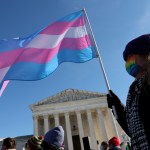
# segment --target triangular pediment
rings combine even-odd
[[[71,101],[75,101],[93,98],[102,97],[106,96],[106,94],[102,94],[98,92],[91,92],[82,90],[72,89],[67,89],[55,95],[49,97],[45,99],[33,104],[32,106],[37,106],[49,104],[58,103],[66,102]]]

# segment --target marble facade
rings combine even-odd
[[[31,105],[30,104],[30,108],[33,114],[33,121],[34,135],[44,135],[47,131],[56,126],[61,125],[63,126],[65,133],[65,150],[84,150],[82,138],[85,137],[90,137],[91,141],[91,147],[95,150],[99,150],[99,145],[103,140],[107,140],[114,136],[121,138],[122,129],[120,127],[117,123],[113,116],[111,111],[107,105],[106,94],[102,94],[97,92],[91,92],[80,90],[72,89],[68,89],[53,96],[47,98]]]

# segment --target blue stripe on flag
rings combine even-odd
[[[59,22],[63,21],[61,22],[67,22],[75,20],[83,15],[83,11],[82,10],[77,12],[76,12],[66,16],[56,21],[58,22],[61,21]]]
[[[96,57],[96,55],[93,49],[93,47],[89,47],[85,49],[79,50],[60,50],[60,51],[50,62],[42,64],[31,62],[22,62],[15,64],[11,67],[9,71],[5,77],[8,80],[14,80],[16,79],[29,81],[27,80],[37,80],[42,79],[46,77],[54,71],[61,63],[66,62],[83,63],[92,59]]]

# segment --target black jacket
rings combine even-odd
[[[150,109],[149,105],[150,99],[150,86],[145,86],[145,87],[141,89],[141,94],[139,98],[139,103],[138,108],[139,106],[140,117],[142,120],[143,125],[145,129],[145,133],[149,144],[150,146],[150,120],[149,122]],[[115,105],[118,117],[118,119],[117,120],[120,125],[126,133],[130,136],[128,129],[126,118],[126,109],[124,105],[121,102],[116,105]],[[136,85],[136,81],[129,87],[132,88],[132,85],[133,87],[135,83]]]

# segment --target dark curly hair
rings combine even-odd
[[[16,149],[16,142],[15,138],[13,138],[7,137],[9,138],[5,138],[3,141],[3,146],[6,146],[7,149]]]

